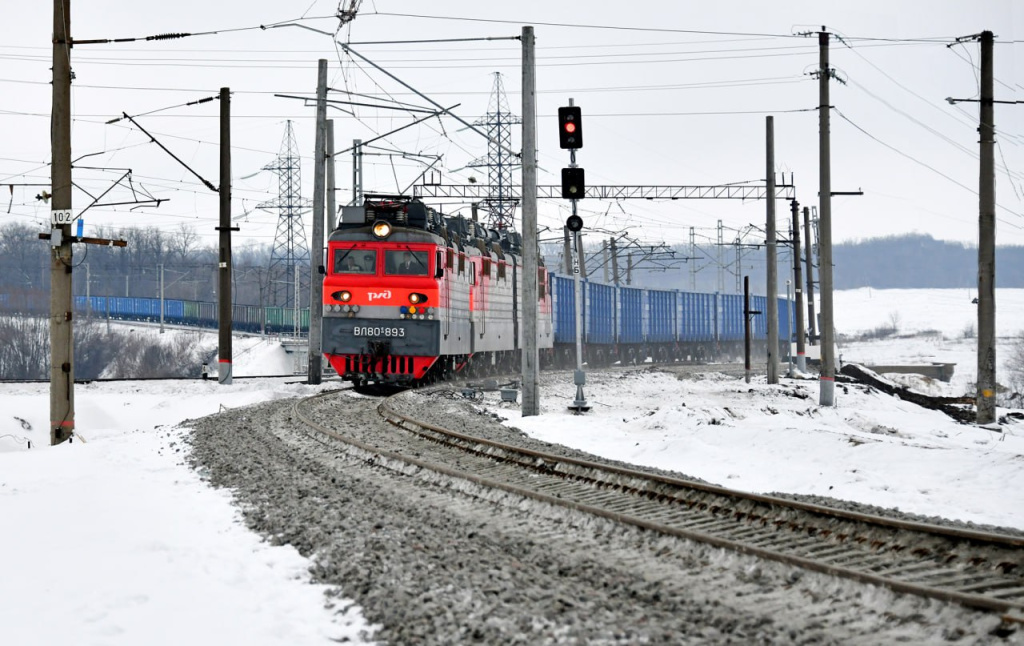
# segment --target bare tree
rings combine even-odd
[[[176,233],[169,242],[169,250],[174,256],[179,263],[184,264],[190,260],[193,253],[200,245],[200,237],[196,232],[193,226],[181,222]]]

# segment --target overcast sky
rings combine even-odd
[[[571,96],[583,109],[585,145],[577,156],[590,185],[702,185],[765,181],[765,116],[774,115],[776,170],[793,174],[800,204],[815,206],[818,185],[817,38],[799,35],[826,27],[834,35],[830,61],[845,84],[832,83],[832,189],[864,192],[864,196],[833,199],[833,236],[838,241],[914,232],[975,244],[978,235],[978,103],[947,104],[945,98],[978,98],[979,43],[948,44],[988,28],[995,33],[995,93],[1000,100],[1016,100],[1014,36],[1024,32],[1024,12],[1012,0],[805,2],[635,0],[629,3],[520,0],[514,3],[393,0],[363,0],[356,20],[338,31],[337,0],[183,0],[126,4],[109,0],[71,0],[72,34],[76,39],[137,38],[174,32],[219,32],[175,40],[77,46],[73,50],[73,157],[80,158],[74,182],[96,196],[130,167],[135,190],[170,200],[158,207],[91,209],[85,225],[153,225],[170,232],[185,224],[214,242],[218,197],[128,122],[105,123],[126,111],[206,180],[218,185],[218,103],[182,105],[232,88],[233,210],[242,238],[270,244],[274,236],[278,214],[256,208],[277,195],[278,178],[265,170],[280,150],[286,119],[293,119],[303,163],[303,195],[312,196],[313,108],[274,93],[313,96],[319,57],[329,60],[330,99],[377,102],[388,97],[422,107],[429,105],[380,71],[339,51],[331,37],[296,27],[262,29],[258,26],[304,18],[300,24],[335,34],[373,62],[472,123],[487,113],[495,72],[501,72],[510,109],[521,115],[521,42],[521,26],[533,24],[536,32],[540,184],[555,184],[569,154],[558,148],[555,115]],[[0,53],[0,185],[48,183],[52,2],[5,2]],[[749,224],[764,227],[765,202],[691,200],[670,202],[585,200],[579,204],[587,228],[599,236],[625,231],[643,243],[685,242],[693,226],[698,237],[713,238],[722,219],[729,242]],[[379,154],[365,158],[365,189],[393,193],[410,186],[436,154],[446,183],[486,182],[486,170],[465,167],[487,153],[486,141],[452,118],[434,119],[377,142]],[[1024,244],[1024,106],[997,105],[997,244]],[[338,150],[408,123],[420,113],[356,107],[354,117],[332,108]],[[45,222],[50,207],[34,198],[46,186],[1,186],[6,221]],[[539,224],[559,230],[569,210],[566,200],[541,202]],[[338,156],[339,205],[351,200],[351,157]],[[76,213],[92,201],[84,192],[75,191]],[[115,188],[105,200],[131,199],[127,189]],[[408,41],[496,38],[463,42]],[[790,211],[780,200],[780,219]],[[345,89],[374,97],[344,95]]]

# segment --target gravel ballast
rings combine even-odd
[[[277,543],[289,543],[313,560],[313,579],[336,587],[335,596],[354,599],[377,630],[370,638],[390,644],[615,644],[942,643],[1022,643],[1018,632],[1002,635],[999,617],[839,580],[628,527],[471,485],[422,470],[391,471],[337,443],[310,437],[292,413],[292,402],[284,399],[188,422],[192,463],[215,485],[231,488],[250,527]],[[423,407],[424,393],[409,393],[397,406],[413,406],[458,423],[457,429],[504,441],[525,438],[461,402],[430,394],[435,404]],[[318,420],[343,432],[346,427],[370,428],[384,424],[375,410],[378,400],[341,393],[316,409]]]

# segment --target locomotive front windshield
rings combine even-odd
[[[336,249],[334,256],[334,273],[339,274],[376,274],[376,257],[377,253],[375,250],[357,249]]]
[[[385,271],[387,275],[428,276],[428,268],[429,256],[427,251],[401,250],[386,250],[385,255]]]

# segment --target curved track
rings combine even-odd
[[[697,541],[838,576],[888,587],[894,590],[1003,613],[1008,620],[1021,621],[1024,610],[1024,538],[880,517],[732,490],[591,461],[578,460],[468,435],[427,423],[397,409],[392,397],[381,401],[377,410],[396,432],[383,436],[379,428],[360,430],[348,427],[343,434],[317,421],[317,409],[331,393],[326,393],[294,403],[295,416],[316,432],[338,439],[361,451],[367,459],[394,468],[425,469],[536,500],[577,510],[669,535]]]

